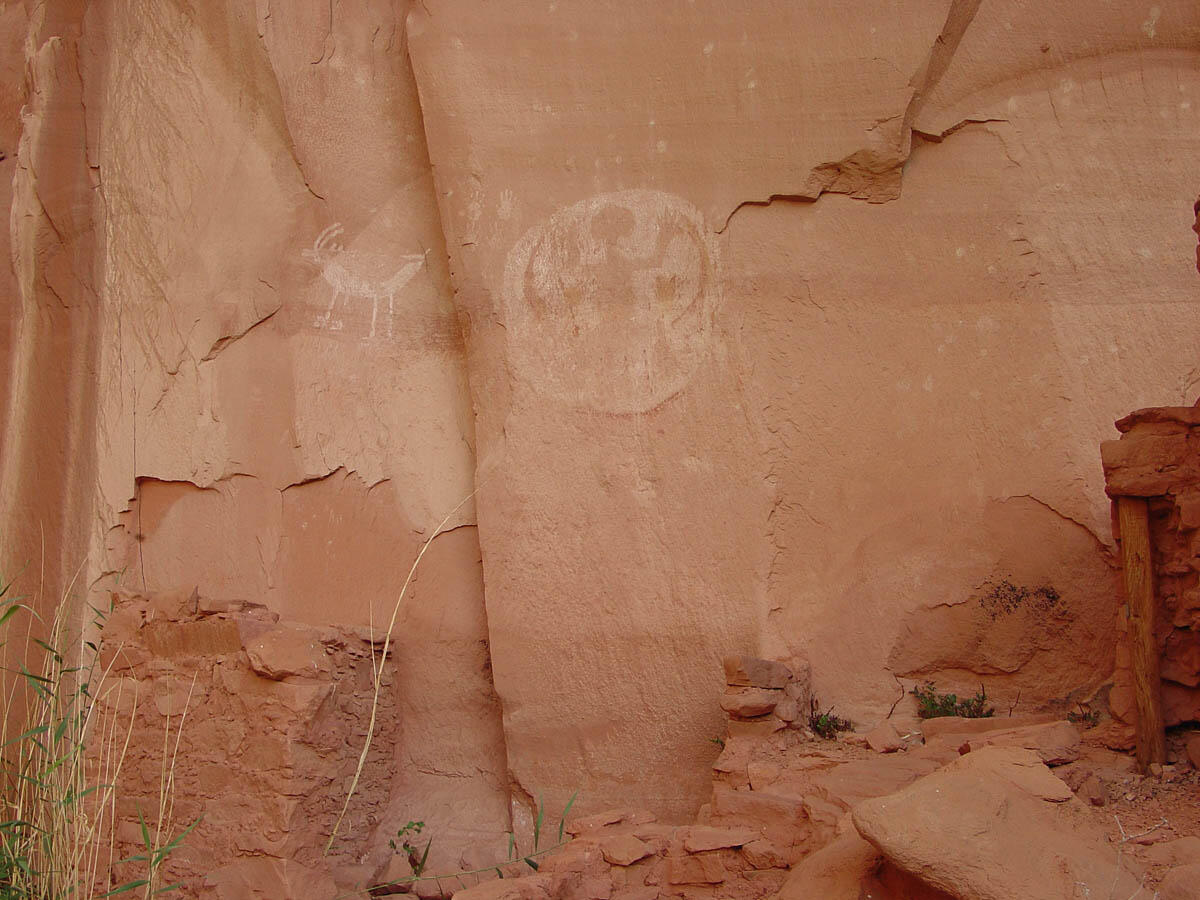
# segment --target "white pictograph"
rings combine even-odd
[[[338,239],[343,232],[342,224],[335,222],[318,235],[312,248],[302,251],[302,256],[318,267],[324,279],[333,289],[334,293],[325,312],[314,317],[314,326],[338,331],[344,328],[344,318],[333,318],[339,300],[345,300],[344,307],[349,309],[351,304],[370,301],[371,307],[371,322],[368,338],[376,337],[380,300],[387,300],[386,336],[392,338],[395,297],[414,277],[424,262],[426,254],[394,256],[345,248]]]
[[[647,411],[683,391],[711,351],[714,314],[720,298],[721,283],[716,242],[699,212],[682,198],[659,191],[641,189],[598,195],[565,208],[525,233],[508,254],[504,279],[506,330],[526,380],[538,391],[552,392],[567,402],[605,412],[626,413]]]

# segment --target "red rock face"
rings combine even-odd
[[[3,86],[0,96],[0,211],[12,208],[12,183],[17,164],[17,151],[21,130],[20,111],[25,99],[22,44],[28,27],[27,14],[23,5],[10,4],[0,9],[0,82]],[[15,305],[18,295],[15,273],[9,265],[0,265],[0,358],[11,360],[12,346],[12,331],[17,313]],[[8,405],[4,400],[9,396],[13,365],[0,364],[0,447],[4,446]],[[0,228],[0,259],[11,260],[11,229]]]
[[[704,800],[722,718],[719,659],[736,654],[811,662],[813,695],[848,718],[874,721],[897,699],[894,674],[1036,710],[1093,694],[1114,667],[1111,613],[1119,595],[1096,445],[1124,410],[1190,399],[1200,327],[1192,234],[1200,88],[1194,57],[1200,10],[1187,0],[1140,5],[898,0],[818,7],[773,0],[740,8],[712,0],[627,4],[377,0],[353,5],[64,1],[0,9],[0,203],[9,213],[0,288],[0,571],[45,571],[43,606],[57,602],[78,570],[76,604],[123,584],[152,595],[194,588],[212,606],[257,603],[287,629],[385,627],[414,559],[446,515],[396,616],[394,772],[371,783],[381,835],[412,819],[430,822],[438,868],[453,868],[530,824],[530,797],[560,809],[576,790],[584,813],[629,803],[687,822]],[[236,877],[303,881],[310,861],[287,851]],[[768,697],[780,722],[807,714],[788,694]]]
[[[387,694],[388,714],[405,725],[375,739],[386,765],[359,793],[355,842],[369,813],[375,858],[404,822],[423,819],[437,836],[430,867],[458,868],[464,848],[502,846],[510,818],[501,714],[491,684],[479,543],[475,531],[473,427],[462,348],[404,31],[405,4],[374,2],[338,18],[219,3],[191,10],[172,3],[41,4],[27,27],[11,3],[2,12],[5,86],[25,72],[31,96],[18,129],[5,89],[0,147],[13,188],[11,241],[17,289],[3,291],[4,414],[0,570],[47,573],[42,596],[50,607],[78,571],[76,602],[102,603],[113,584],[157,593],[197,588],[207,604],[256,604],[288,627],[386,628],[394,613],[394,685]],[[195,847],[218,858],[268,854],[268,873],[290,861],[319,869],[320,840],[286,844],[288,831],[327,828],[295,804],[272,820],[272,846],[236,847],[231,818],[194,838]],[[348,786],[333,757],[323,769],[319,754],[302,760],[315,803],[342,802]],[[370,707],[357,704],[336,731],[340,753],[361,744]],[[397,612],[397,598],[417,552],[448,512],[450,516]],[[196,653],[202,684],[235,652]],[[211,764],[251,752],[235,740],[206,747]],[[333,673],[297,674],[326,689]],[[209,807],[225,805],[227,794],[198,794]],[[236,704],[218,715],[241,717]]]
[[[1200,238],[1200,199],[1198,199],[1194,207],[1194,212],[1196,216],[1196,221],[1192,229],[1197,233],[1198,238]],[[1200,243],[1197,246],[1197,270],[1200,271]]]

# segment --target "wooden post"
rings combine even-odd
[[[1117,500],[1119,530],[1124,570],[1124,581],[1129,611],[1129,636],[1132,666],[1133,687],[1137,717],[1136,726],[1136,757],[1140,769],[1145,772],[1152,763],[1162,764],[1165,760],[1165,733],[1161,702],[1161,686],[1159,670],[1159,656],[1155,632],[1155,610],[1156,602],[1149,528],[1148,501],[1143,498],[1120,496]]]

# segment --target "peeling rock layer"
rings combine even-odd
[[[0,8],[0,199],[10,211],[0,324],[0,521],[3,570],[45,571],[42,605],[56,603],[78,571],[76,602],[120,583],[150,593],[183,589],[222,603],[255,603],[293,628],[384,626],[415,556],[433,538],[397,616],[395,778],[378,786],[387,826],[435,818],[450,869],[463,847],[526,825],[533,797],[560,809],[577,789],[583,811],[637,800],[668,819],[689,820],[704,797],[722,719],[720,659],[739,654],[811,661],[815,697],[853,719],[893,704],[896,674],[1034,709],[1089,697],[1111,673],[1117,586],[1096,444],[1126,409],[1192,400],[1198,337],[1193,202],[1197,194],[1200,10],[1188,0],[1153,5],[884,0],[819,11],[787,3],[478,3],[473,0],[377,0],[352,6],[53,0]],[[771,694],[776,713],[806,714]]]

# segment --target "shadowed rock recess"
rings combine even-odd
[[[119,857],[139,851],[141,812],[159,808],[164,730],[183,729],[174,760],[174,823],[198,821],[161,873],[185,897],[362,897],[364,886],[469,871],[381,889],[495,900],[977,898],[1195,896],[1197,855],[1145,858],[1150,842],[1200,835],[1200,816],[1172,798],[1197,786],[1200,708],[1200,411],[1196,198],[1200,190],[1200,6],[1192,0],[862,0],[852,3],[781,0],[355,0],[0,0],[0,421],[0,584],[12,576],[45,621],[58,609],[99,651],[107,687],[96,708],[131,736],[109,838]],[[1150,782],[1123,766],[1134,713],[1120,568],[1106,488],[1111,496],[1151,497],[1169,757]],[[919,725],[912,688],[926,684],[995,709],[995,717]],[[23,639],[0,646],[9,667]]]

